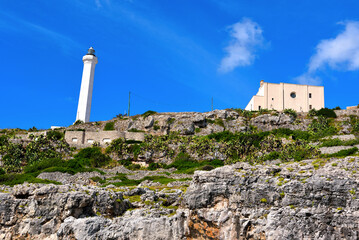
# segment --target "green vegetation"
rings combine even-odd
[[[359,139],[353,139],[345,141],[343,141],[339,139],[335,138],[337,139],[330,139],[322,140],[322,144],[319,146],[324,147],[341,146],[353,146],[359,144]]]
[[[146,180],[147,180],[160,183],[163,184],[167,184],[171,182],[178,181],[185,181],[192,180],[189,178],[175,179],[166,177],[164,176],[147,176],[141,179],[137,180],[132,179],[128,179],[126,175],[121,173],[122,174],[118,174],[114,177],[108,180],[119,180],[122,182],[113,182],[105,184],[105,185],[112,184],[116,186],[135,186]]]
[[[265,198],[263,198],[259,201],[262,203],[267,203],[267,199]]]
[[[291,109],[284,109],[283,113],[284,111],[284,113],[289,115],[293,117],[294,119],[297,118],[297,112],[295,110]]]
[[[319,110],[311,109],[308,114],[309,117],[313,117],[315,116],[327,118],[336,118],[337,116],[333,109],[323,108]]]
[[[81,120],[76,120],[74,124],[72,125],[79,125],[85,123]]]
[[[224,162],[220,160],[214,160],[208,161],[210,160],[198,161],[192,160],[190,156],[186,153],[182,152],[180,152],[176,157],[174,162],[164,167],[167,168],[171,168],[173,167],[177,169],[176,173],[183,173],[192,174],[195,170],[199,170],[205,166],[211,166],[214,168],[219,167],[224,165]]]
[[[50,130],[52,131],[48,131],[46,136],[47,138],[55,141],[58,140],[63,140],[64,136],[64,131],[56,130]]]
[[[85,148],[83,149],[77,154],[75,156],[76,163],[81,164],[84,166],[89,166],[94,168],[98,167],[102,167],[107,165],[110,163],[111,159],[110,157],[102,153],[101,148],[99,147],[92,147],[90,148]]]
[[[174,123],[175,122],[175,118],[168,118],[167,120],[167,124],[170,125]]]
[[[129,129],[128,132],[145,132],[143,130],[139,130],[135,128],[131,128],[133,129]]]
[[[329,154],[323,155],[326,157],[344,157],[352,155],[356,153],[357,151],[358,153],[358,148],[356,147],[352,147],[354,148],[344,149],[339,151],[339,152],[331,154]]]
[[[334,110],[326,108],[323,108],[321,109],[316,112],[316,116],[322,116],[328,118],[336,118],[337,116],[335,112],[334,111]]]
[[[332,124],[332,118],[330,121],[328,118],[321,116],[320,115],[317,119],[313,119],[312,123],[309,126],[309,132],[312,136],[312,139],[317,139],[328,136],[336,134],[338,131]]]
[[[54,158],[60,158],[64,156],[69,150],[69,146],[63,139],[63,137],[56,133],[51,133],[47,136],[40,135],[35,138],[33,135],[30,135],[31,142],[25,146],[25,145],[18,143],[14,143],[10,141],[8,136],[5,135],[0,137],[0,153],[3,157],[4,170],[8,173],[12,173],[21,172],[23,166],[30,165],[35,163],[40,162],[45,159]]]
[[[358,134],[359,132],[359,117],[357,116],[352,115],[348,116],[350,117],[350,123],[352,127],[352,133],[354,133]]]
[[[108,131],[115,130],[114,126],[115,122],[107,122],[104,128],[104,131]]]
[[[33,163],[32,165],[29,165],[24,168],[24,173],[18,174],[13,173],[0,175],[0,184],[3,184],[12,186],[16,184],[21,184],[25,182],[34,183],[51,183],[58,184],[57,182],[53,181],[44,180],[36,178],[41,172],[56,172],[54,171],[60,172],[74,174],[78,172],[83,172],[100,171],[96,169],[92,168],[88,168],[84,166],[75,159],[70,160],[66,161],[56,158],[54,159],[45,159],[40,162]]]
[[[147,111],[141,115],[143,118],[144,119],[151,115],[153,115],[157,113],[157,112],[150,110]]]

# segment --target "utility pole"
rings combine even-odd
[[[211,103],[211,111],[213,111],[213,98],[212,96]]]
[[[130,116],[130,102],[131,92],[129,92],[129,96],[128,109],[128,116]]]

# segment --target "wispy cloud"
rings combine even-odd
[[[72,49],[77,48],[81,48],[81,45],[67,36],[42,26],[20,18],[16,16],[5,13],[0,11],[1,18],[0,19],[0,31],[2,29],[6,31],[11,31],[15,32],[19,34],[31,36],[29,37],[33,38],[38,39],[42,41],[47,40],[52,44],[56,44],[59,48],[65,52],[69,53]]]
[[[294,79],[298,82],[310,84],[320,83],[321,82],[320,78],[315,76],[318,71],[328,67],[332,69],[344,71],[350,71],[359,70],[359,22],[355,21],[347,21],[349,22],[342,23],[345,27],[344,31],[343,31],[334,38],[322,40],[316,47],[316,51],[314,55],[310,59],[308,68],[307,72],[300,76]]]
[[[251,65],[254,61],[256,57],[256,51],[258,47],[263,46],[264,40],[261,27],[256,23],[249,19],[245,18],[242,21],[238,22],[228,28],[232,39],[229,45],[224,50],[228,53],[222,60],[218,71],[224,72],[228,72],[233,70],[237,67],[242,66],[246,66]]]

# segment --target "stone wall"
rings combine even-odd
[[[126,135],[122,132],[116,131],[100,131],[96,132],[86,131],[66,131],[65,134],[65,141],[71,145],[72,146],[80,147],[78,146],[84,147],[93,146],[91,145],[98,142],[101,146],[106,145],[106,143],[110,143],[114,140],[120,138],[124,138],[125,136]]]
[[[124,132],[125,134],[125,139],[128,140],[143,141],[144,141],[144,133],[142,132],[126,132],[128,131]]]
[[[338,117],[347,116],[354,115],[359,116],[359,109],[348,109],[344,110],[334,110],[336,114]]]
[[[144,141],[144,132],[122,132],[114,130],[115,131],[65,131],[65,141],[72,146],[79,147],[88,147],[95,143],[99,143],[101,146],[105,146],[105,145],[110,143],[114,140],[119,138],[123,138],[127,140]]]

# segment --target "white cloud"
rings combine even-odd
[[[329,67],[333,69],[345,71],[350,71],[359,70],[359,22],[355,21],[347,21],[349,22],[342,23],[345,27],[344,31],[343,31],[334,38],[322,40],[316,47],[316,52],[311,58],[309,64],[307,72],[296,78],[294,80],[302,84],[312,84],[316,85],[321,83],[321,79],[319,77],[315,76],[318,71],[326,67]]]
[[[312,75],[308,73],[304,73],[304,74],[300,76],[295,78],[294,80],[300,84],[311,85],[319,85],[321,82],[322,81],[320,77]]]
[[[254,61],[256,56],[255,53],[257,47],[263,45],[264,39],[262,35],[262,30],[258,24],[246,18],[241,21],[236,23],[229,27],[230,31],[230,35],[232,39],[229,45],[225,49],[227,55],[222,60],[219,69],[222,72],[227,72],[231,71],[237,67],[242,66],[246,66],[251,65]]]
[[[313,72],[327,65],[332,68],[337,69],[349,71],[352,70],[359,70],[359,22],[351,21],[344,23],[346,29],[333,39],[322,40],[317,46],[315,55],[311,59],[309,65],[309,72]]]

